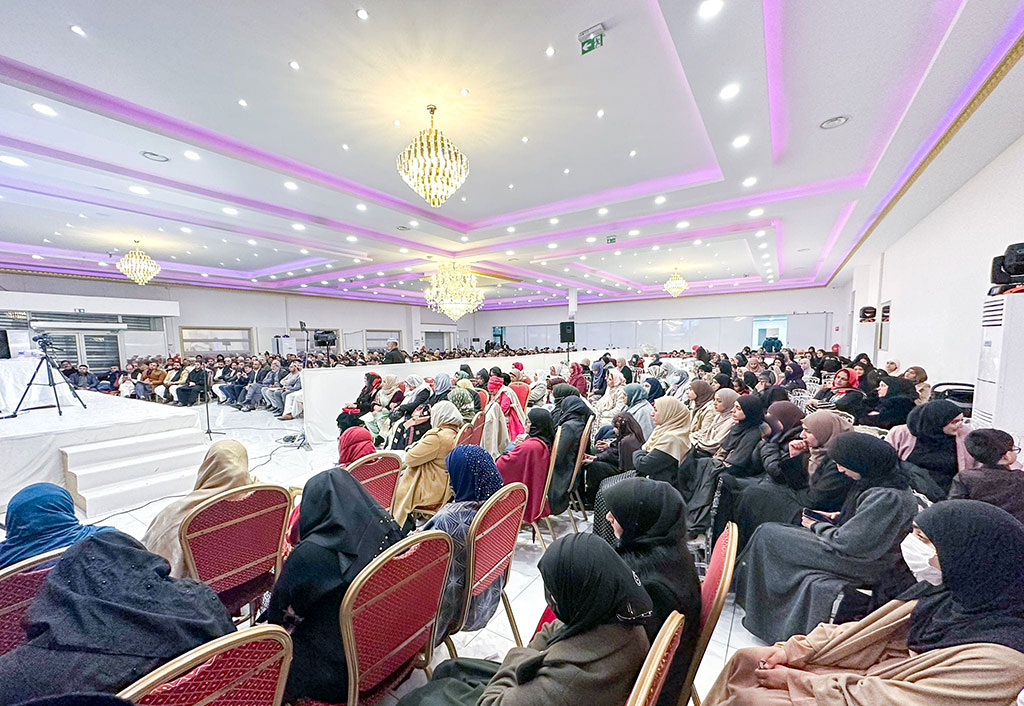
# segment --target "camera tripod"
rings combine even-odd
[[[17,417],[28,394],[34,384],[46,385],[52,389],[59,417],[63,415],[57,387],[60,383],[55,381],[53,373],[56,369],[61,382],[67,385],[75,399],[85,408],[88,408],[71,383],[63,374],[50,356],[46,348],[42,348],[42,355],[16,407],[12,413],[3,417],[4,419]],[[46,369],[47,382],[36,383],[35,380],[42,368]],[[29,408],[32,409],[42,409],[51,405],[46,405],[41,407]]]

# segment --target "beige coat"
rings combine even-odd
[[[739,650],[726,666],[703,703],[707,706],[1010,706],[1024,686],[1024,655],[1008,647],[992,644],[974,644],[933,650],[914,656],[906,646],[911,614],[917,602],[892,601],[858,622],[840,625],[822,624],[806,636],[795,636],[784,643],[790,669],[787,689],[769,689],[760,685],[753,671],[771,648],[749,648]]]
[[[543,628],[526,647],[511,648],[495,677],[488,683],[476,706],[620,706],[626,701],[649,650],[649,642],[642,627],[631,627],[616,623],[601,625],[587,632],[560,641],[548,648],[548,641],[555,630],[563,626],[557,619]],[[520,685],[517,680],[517,669],[529,662],[536,665],[536,669],[523,669],[535,673],[534,677]]]
[[[417,508],[435,508],[447,502],[452,493],[445,461],[448,453],[454,448],[458,430],[452,426],[443,426],[428,431],[421,439],[407,450],[405,457],[406,469],[402,474],[398,482],[395,493],[395,503],[393,515],[397,523],[402,526],[410,513]]]

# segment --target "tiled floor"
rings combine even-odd
[[[214,440],[228,438],[242,442],[249,452],[250,466],[258,479],[290,486],[301,486],[311,476],[334,465],[338,453],[334,443],[319,444],[312,448],[296,448],[294,444],[283,444],[280,439],[288,434],[301,433],[301,420],[281,423],[269,413],[261,411],[243,413],[230,407],[210,405],[212,428],[226,433],[224,437],[214,436]],[[542,553],[541,544],[533,542],[529,530],[520,533],[507,591],[521,636],[528,642],[545,607],[542,582],[536,565]],[[726,603],[696,678],[697,692],[702,696],[707,692],[731,654],[741,647],[763,644],[742,627],[743,610],[734,604],[731,594]],[[460,656],[501,660],[509,649],[515,645],[511,628],[503,609],[499,609],[484,631],[454,635],[453,639]],[[90,521],[99,520],[140,538],[156,514],[174,498],[166,498],[143,507]],[[398,697],[425,682],[425,675],[418,671],[383,703],[394,704]],[[573,530],[566,515],[552,520],[557,537]],[[438,663],[449,656],[443,645],[434,657]],[[589,531],[590,523],[580,522],[580,531]]]

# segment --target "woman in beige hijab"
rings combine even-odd
[[[179,537],[179,528],[186,516],[200,504],[222,492],[247,485],[253,482],[248,470],[249,466],[247,451],[241,443],[233,440],[224,440],[213,443],[200,467],[194,490],[184,498],[169,505],[155,517],[141,541],[148,550],[165,558],[170,563],[172,576],[178,578],[188,577]]]
[[[665,396],[655,400],[653,417],[655,425],[654,430],[642,448],[634,454],[634,464],[638,475],[668,482],[674,485],[677,481],[676,476],[679,465],[691,447],[690,434],[691,412],[678,398]]]
[[[406,451],[405,458],[406,468],[399,479],[395,492],[394,517],[399,526],[403,526],[413,511],[417,509],[435,510],[448,501],[452,494],[445,460],[448,454],[455,446],[458,432],[463,423],[462,414],[454,404],[446,400],[435,404],[431,409],[430,416],[431,429],[417,442]]]

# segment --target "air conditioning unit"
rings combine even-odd
[[[1024,413],[1020,400],[1024,398],[1024,380],[1019,373],[1024,367],[1024,294],[989,296],[983,306],[981,351],[973,404],[972,427],[994,427],[1004,430],[1011,434],[1019,444],[1024,442]]]

